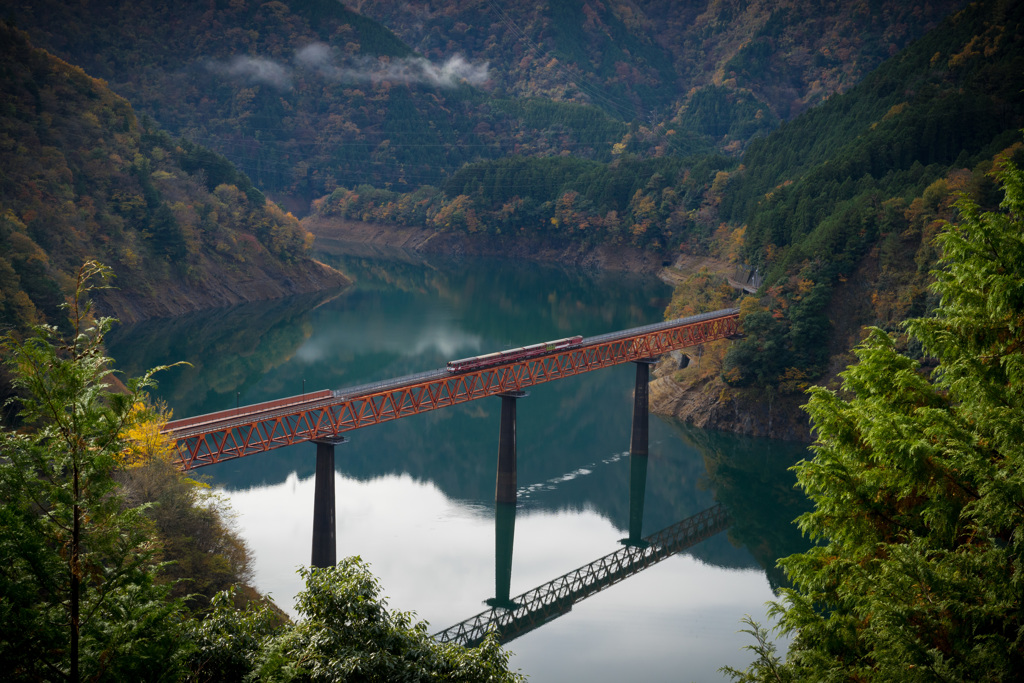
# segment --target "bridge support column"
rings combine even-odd
[[[643,540],[642,527],[644,512],[645,496],[648,461],[648,457],[644,456],[631,454],[630,459],[629,519],[628,538],[622,540],[622,544],[641,547],[648,545]]]
[[[636,375],[630,449],[631,456],[648,456],[649,412],[649,376],[650,366],[657,362],[653,359],[636,360]]]
[[[316,445],[316,461],[311,566],[320,568],[334,566],[336,562],[336,511],[335,488],[335,446],[348,441],[345,436],[312,440]]]
[[[515,504],[517,499],[517,460],[516,437],[516,400],[527,396],[528,392],[516,391],[500,394],[502,403],[500,427],[495,499],[497,504],[506,503]]]
[[[495,508],[495,597],[487,600],[486,604],[495,607],[512,610],[519,606],[511,600],[510,593],[516,511],[516,504],[497,502]]]

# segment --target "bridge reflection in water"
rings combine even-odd
[[[639,542],[628,542],[620,549],[509,600],[507,594],[488,601],[492,608],[435,634],[434,638],[443,642],[455,642],[470,646],[478,645],[490,630],[495,630],[500,643],[504,644],[570,611],[574,604],[728,528],[731,522],[724,506],[717,505],[644,538]],[[498,566],[498,591],[504,583],[503,568]],[[504,528],[509,528],[506,506]],[[504,551],[511,557],[510,548]]]

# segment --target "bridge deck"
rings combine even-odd
[[[163,431],[175,440],[182,469],[186,470],[309,440],[331,436],[370,425],[528,387],[609,366],[658,356],[674,350],[733,336],[738,332],[738,308],[721,311],[585,338],[580,346],[482,369],[460,372],[441,369],[335,390],[326,390],[169,422]]]

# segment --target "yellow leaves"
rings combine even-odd
[[[971,40],[967,43],[961,51],[951,56],[948,61],[948,66],[952,68],[964,65],[969,60],[975,57],[979,57],[981,53],[978,48],[978,43],[982,38],[979,36],[973,36]]]
[[[430,220],[431,224],[440,229],[456,228],[457,229],[466,228],[472,231],[478,230],[481,224],[472,208],[472,200],[468,195],[460,194],[440,209]]]
[[[240,203],[241,199],[241,193],[235,185],[231,184],[219,184],[214,190],[214,195],[222,202],[226,205],[231,206]]]
[[[738,383],[742,378],[742,373],[738,367],[732,367],[722,374],[723,378],[726,383]],[[725,390],[723,390],[719,400],[724,403]]]
[[[141,265],[141,258],[130,247],[126,246],[122,248],[119,260],[122,263],[132,270],[138,269]]]
[[[790,367],[781,375],[779,385],[780,390],[784,393],[801,393],[807,390],[810,385],[810,377],[803,371],[794,367]]]
[[[746,296],[741,299],[739,304],[741,320],[751,314],[764,310],[756,296]]]
[[[716,205],[720,202],[726,186],[730,178],[730,174],[725,171],[718,171],[713,180],[709,194],[712,202]]]
[[[892,106],[883,117],[883,120],[891,119],[901,114],[908,108],[909,104],[908,102],[902,102]]]
[[[716,229],[713,236],[713,254],[732,263],[740,263],[742,251],[745,241],[746,226],[733,227],[723,221]]]
[[[646,220],[650,220],[656,217],[657,211],[656,203],[652,197],[642,192],[642,190],[637,190],[631,199],[629,207],[635,219]]]
[[[173,457],[175,444],[173,439],[160,432],[170,415],[165,412],[155,411],[140,401],[133,405],[128,428],[124,434],[126,446],[121,453],[122,464],[127,467],[136,467],[156,458],[167,459]]]

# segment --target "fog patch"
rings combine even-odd
[[[207,67],[210,71],[233,78],[246,81],[251,84],[260,84],[272,86],[280,90],[291,90],[291,77],[289,69],[270,59],[247,56],[237,56],[227,62],[211,60],[207,63]]]
[[[315,72],[326,79],[340,83],[346,82],[353,83],[364,82],[377,83],[386,81],[394,83],[420,84],[449,89],[463,82],[480,86],[489,80],[489,63],[471,63],[459,54],[439,64],[421,57],[394,58],[362,56],[345,58],[336,60],[331,47],[321,43],[311,43],[296,52],[295,61],[298,66]]]
[[[229,60],[210,60],[206,62],[207,69],[214,73],[251,84],[267,85],[280,90],[290,90],[297,72],[311,73],[333,83],[382,83],[418,84],[438,88],[452,88],[464,82],[476,86],[485,84],[489,79],[489,63],[472,63],[460,55],[456,55],[439,64],[422,57],[393,58],[364,56],[339,57],[331,47],[322,43],[310,43],[296,51],[291,65],[263,57],[237,56]]]

